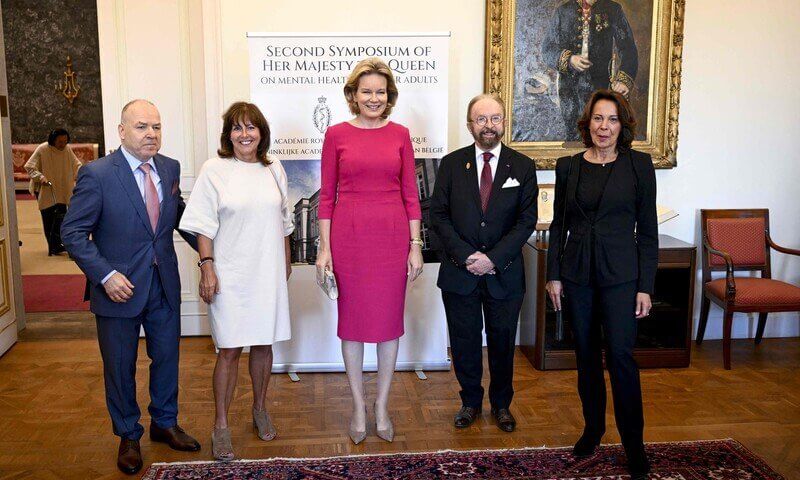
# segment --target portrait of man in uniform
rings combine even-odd
[[[653,25],[654,0],[517,0],[515,4],[514,73],[512,140],[522,142],[575,142],[580,140],[576,124],[591,93],[596,89],[609,88],[625,95],[635,108],[638,118],[646,125],[651,44]],[[648,132],[643,128],[636,140],[644,139]]]
[[[554,12],[542,48],[543,57],[549,67],[558,70],[558,88],[561,114],[564,121],[566,140],[571,141],[580,140],[576,124],[587,99],[595,89],[609,88],[627,97],[633,89],[638,67],[638,56],[635,38],[622,6],[614,0],[565,0]]]

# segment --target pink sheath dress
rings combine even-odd
[[[409,220],[421,220],[421,214],[416,180],[414,154],[408,129],[391,121],[378,129],[363,129],[345,122],[327,128],[323,145],[321,167],[321,188],[318,213],[318,219],[331,219],[331,247],[333,268],[339,290],[338,307],[338,336],[344,340],[375,343],[396,339],[404,334],[403,314],[407,280],[407,264],[410,237]]]

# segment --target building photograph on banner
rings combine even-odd
[[[440,159],[447,153],[448,69],[449,33],[383,33],[379,34],[261,33],[252,32],[247,34],[250,54],[250,100],[260,107],[267,118],[281,118],[281,122],[271,126],[272,144],[270,152],[280,159],[289,179],[289,198],[294,211],[295,230],[292,239],[292,262],[296,264],[313,264],[316,260],[316,241],[318,237],[317,214],[320,184],[320,161],[323,141],[327,127],[353,119],[342,91],[348,76],[359,61],[369,57],[380,57],[392,70],[400,94],[389,119],[408,128],[415,154],[416,178],[423,215],[422,229],[423,257],[426,262],[438,262],[438,242],[428,224],[428,208]]]

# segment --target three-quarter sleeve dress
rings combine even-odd
[[[213,341],[218,348],[229,348],[257,345],[270,345],[291,337],[284,237],[292,233],[294,228],[288,202],[286,174],[279,161],[271,156],[272,165],[268,167],[259,162],[251,163],[230,159],[212,158],[205,163],[197,179],[179,225],[181,230],[203,235],[213,240],[214,266],[218,278],[219,292],[209,306]]]
[[[399,338],[404,332],[403,321],[410,234],[409,221],[422,219],[416,180],[414,153],[407,127],[391,122],[377,129],[363,129],[345,122],[327,128],[323,146],[321,168],[321,188],[318,213],[318,219],[331,219],[330,245],[334,272],[339,289],[338,308],[338,336],[344,340],[378,343]]]

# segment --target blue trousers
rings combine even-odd
[[[157,269],[153,267],[153,279],[144,310],[134,317],[122,318],[96,315],[99,346],[103,361],[107,408],[111,417],[114,434],[123,438],[138,440],[145,431],[139,422],[141,414],[136,397],[136,383],[135,378],[140,328],[144,326],[147,355],[151,360],[149,389],[151,401],[148,408],[151,418],[151,422],[162,428],[169,428],[177,424],[178,369],[179,362],[180,314],[171,309],[165,296]]]

